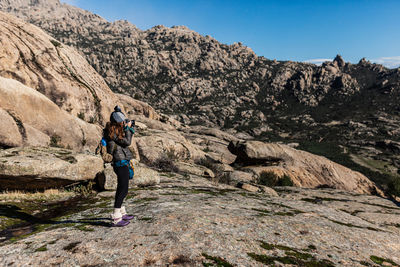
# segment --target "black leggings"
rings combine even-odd
[[[117,175],[118,181],[117,188],[115,196],[115,199],[114,208],[121,208],[123,200],[127,196],[129,184],[129,170],[128,166],[124,166],[122,167],[114,167],[114,170]]]

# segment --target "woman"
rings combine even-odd
[[[133,216],[127,215],[125,208],[122,204],[128,192],[129,180],[129,162],[133,157],[129,148],[134,131],[132,127],[132,122],[127,120],[124,114],[122,113],[120,108],[116,106],[110,117],[110,123],[107,123],[106,129],[107,147],[107,152],[113,156],[113,160],[112,164],[118,180],[116,194],[115,193],[114,211],[111,217],[113,221],[111,226],[125,226],[129,224],[129,220],[133,219]]]

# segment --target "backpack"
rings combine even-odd
[[[111,163],[113,159],[113,155],[108,153],[107,150],[107,142],[105,138],[103,137],[99,143],[96,149],[96,154],[100,154],[102,158],[105,163]]]
[[[100,154],[101,155],[104,162],[107,163],[111,163],[113,160],[113,155],[108,153],[107,150],[107,140],[103,137],[99,143],[96,149],[96,154]],[[124,160],[116,162],[115,161],[115,166],[120,167],[124,166],[128,166],[129,172],[129,179],[133,179],[134,173],[134,165],[132,160],[128,161],[129,160]],[[113,151],[114,152],[116,146],[114,144]]]

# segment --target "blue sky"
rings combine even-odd
[[[245,45],[250,47],[259,55],[270,59],[319,62],[324,59],[332,59],[337,54],[341,54],[345,60],[355,63],[364,57],[372,61],[380,63],[390,67],[400,66],[400,0],[337,0],[333,1],[321,0],[310,0],[306,1],[292,0],[257,1],[253,0],[141,0],[61,0],[97,14],[110,21],[121,19],[126,19],[143,30],[159,25],[171,26],[176,25],[184,25],[204,35],[209,35],[223,43],[231,44],[235,42],[241,42]]]

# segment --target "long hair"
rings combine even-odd
[[[109,139],[112,140],[116,137],[119,139],[123,139],[125,137],[125,133],[123,129],[124,126],[123,122],[119,123],[115,122],[107,122],[106,127],[106,134]]]

